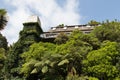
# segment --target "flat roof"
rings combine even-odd
[[[24,20],[26,21],[22,24],[31,23],[38,23],[41,27],[41,23],[39,17],[35,15],[31,15],[33,16],[29,16],[27,20]]]

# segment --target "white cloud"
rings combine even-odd
[[[14,7],[16,9],[14,10],[10,13],[8,12],[10,20],[9,18],[9,21],[8,26],[6,28],[2,33],[7,37],[8,41],[10,44],[16,41],[17,41],[19,34],[19,32],[22,28],[23,27],[22,23],[26,20],[28,16],[32,15],[36,15],[37,14],[40,18],[42,25],[43,30],[46,31],[51,27],[56,26],[59,24],[63,24],[62,23],[66,25],[79,24],[80,22],[81,17],[79,13],[78,12],[79,8],[78,7],[79,3],[78,1],[80,0],[67,0],[65,1],[63,0],[64,5],[62,6],[60,6],[58,2],[56,1],[58,0],[18,0],[20,1],[16,0],[5,0],[6,3],[10,6]]]

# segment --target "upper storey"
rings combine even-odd
[[[61,33],[65,33],[66,35],[70,35],[72,31],[73,32],[76,28],[77,29],[81,31],[86,34],[90,33],[95,27],[96,26],[84,25],[72,25],[70,26],[61,26],[53,27],[47,32],[45,32],[42,34],[41,35],[42,38],[55,38]]]
[[[90,30],[93,30],[95,26],[85,25],[73,25],[69,26],[61,26],[53,27],[47,32],[71,32],[76,29],[77,29],[85,33],[88,33],[92,31]]]
[[[37,16],[29,16],[28,19],[22,24],[27,24],[34,23],[38,23],[38,24],[41,28],[41,23],[39,17]]]
[[[41,23],[39,17],[37,16],[29,16],[27,20],[23,23],[24,27],[24,30],[31,31],[32,30],[36,30],[39,34],[42,33],[43,33],[43,31],[41,27]]]
[[[27,20],[23,23],[24,26],[22,31],[21,32],[20,36],[24,35],[28,36],[26,38],[28,39],[29,36],[32,37],[30,36],[35,37],[39,37],[41,33],[42,35],[43,31],[41,27],[41,23],[38,16],[29,16]]]

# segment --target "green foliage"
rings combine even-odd
[[[114,21],[108,22],[110,21],[105,21],[107,22],[102,23],[102,25],[98,27],[97,26],[93,32],[95,36],[100,40],[98,41],[102,41],[106,40],[115,41],[119,42],[120,40],[120,35],[119,37],[120,33],[120,22]]]
[[[34,73],[36,72],[31,70],[34,68],[34,64],[38,62],[35,60],[29,60],[31,61],[27,62],[24,64],[22,70],[21,68],[21,73],[24,73],[25,76],[28,76],[30,73]],[[33,72],[31,72],[31,71],[32,71]]]
[[[4,50],[4,48],[0,48],[0,80],[3,80],[4,76],[4,62],[6,58],[5,48]]]
[[[6,13],[8,12],[4,9],[0,9],[0,30],[4,29],[5,25],[6,27],[7,22]]]
[[[7,44],[7,39],[3,36],[2,35],[0,32],[0,48],[5,48],[3,49],[7,50],[7,46],[8,42]]]
[[[69,39],[71,40],[75,40],[76,42],[76,40],[80,41],[80,40],[87,43],[88,44],[94,48],[92,49],[96,49],[99,48],[100,42],[98,39],[98,38],[95,37],[94,34],[90,33],[92,34],[84,34],[78,30],[74,30],[70,36]]]
[[[87,80],[87,78],[82,78],[77,75],[72,76],[74,75],[68,75],[66,79],[67,80]]]
[[[4,48],[0,48],[0,62],[3,62],[6,57],[5,54],[5,49]]]
[[[6,67],[5,65],[6,69],[5,67],[6,71],[6,74],[7,72],[10,76],[7,76],[9,77],[11,76],[16,77],[21,78],[21,77],[22,74],[20,74],[20,70],[22,66],[23,62],[24,64],[24,59],[21,58],[23,57],[19,56],[24,52],[26,52],[29,48],[30,45],[39,41],[40,39],[39,35],[41,34],[39,33],[43,33],[42,32],[40,28],[40,24],[39,26],[38,23],[27,23],[29,24],[24,24],[24,28],[23,29],[20,33],[20,36],[18,41],[13,45],[11,47],[9,51],[9,54],[6,56],[8,57],[6,61]]]
[[[22,70],[21,68],[21,73],[23,73],[28,76],[25,77],[29,77],[30,73],[32,76],[32,74],[39,73],[40,72],[44,74],[45,73],[48,71],[48,66],[46,65],[50,64],[50,61],[48,60],[48,56],[51,56],[46,54],[53,54],[53,50],[55,49],[55,45],[51,43],[45,43],[39,42],[41,43],[36,43],[30,46],[30,47],[29,51],[25,52],[21,55],[25,60],[25,62],[27,63],[23,64]],[[31,65],[27,65],[31,63],[31,62],[33,62],[33,64]],[[30,61],[33,60],[37,62]],[[30,66],[32,67],[29,67]]]
[[[67,39],[68,41],[68,37],[65,33],[61,33],[55,38],[54,42],[58,44],[61,44],[66,43]]]
[[[23,26],[24,24],[23,32],[22,33],[25,34],[27,33],[28,34],[34,33],[38,35],[39,36],[42,32],[43,34],[42,28],[41,30],[41,25],[40,25],[37,23],[24,23]],[[19,34],[23,35],[21,33]]]
[[[30,46],[30,48],[28,52],[24,52],[22,55],[22,57],[26,58],[26,61],[30,60],[32,58],[37,60],[41,60],[41,58],[44,54],[48,53],[47,52],[52,54],[52,50],[56,49],[55,48],[55,45],[51,43],[45,43],[39,42],[41,43],[34,43],[34,44]],[[51,46],[52,46],[52,47],[51,48]]]
[[[42,43],[42,42],[31,45],[29,51],[26,52],[22,54],[22,56],[25,60],[26,61],[23,65],[22,69],[22,73],[24,73],[25,75],[26,71],[28,72],[27,75],[28,79],[30,75],[38,74],[38,76],[39,78],[43,78],[44,79],[45,77],[49,78],[55,76],[53,77],[57,77],[61,75],[64,79],[69,74],[74,75],[78,73],[79,75],[81,72],[81,60],[83,60],[86,56],[88,52],[92,50],[92,46],[86,41],[82,40],[81,36],[79,36],[83,33],[79,34],[76,31],[76,34],[74,32],[74,35],[69,37],[71,38],[65,43],[60,45],[56,45],[49,43]],[[34,67],[29,67],[30,68],[28,71],[27,69],[28,66],[25,64],[28,64],[29,63],[31,59],[37,60],[37,63],[34,62]],[[43,77],[42,76],[40,77],[39,75],[43,75]],[[26,69],[26,70],[24,69],[25,67]],[[76,35],[77,34],[77,37]],[[73,37],[75,38],[72,38]],[[30,70],[30,73],[29,71]]]
[[[64,27],[64,24],[60,24],[56,27]]]
[[[46,66],[44,66],[41,71],[43,72],[41,73],[46,73],[48,71],[48,67]]]
[[[116,61],[116,56],[120,54],[119,53],[117,50],[117,43],[115,42],[114,42],[107,41],[103,42],[100,49],[91,51],[87,56],[87,59],[83,61],[84,66],[83,69],[84,67],[84,72],[91,76],[98,77],[100,79],[109,79],[109,78],[111,79],[115,77],[117,76],[115,75],[119,72],[118,71],[115,65],[112,64],[116,64],[112,62]]]
[[[72,76],[74,75],[68,75],[65,80],[99,80],[98,78],[92,77],[84,76],[80,75],[82,76],[76,75]]]
[[[67,35],[63,33],[59,34],[55,40],[56,44],[54,43],[38,42],[40,41],[39,34],[42,33],[38,24],[32,23],[29,24],[25,22],[23,30],[20,32],[20,36],[19,39],[16,43],[9,47],[9,51],[7,56],[3,54],[5,53],[6,54],[5,50],[0,48],[0,59],[1,63],[0,65],[1,69],[1,73],[3,70],[3,72],[2,76],[0,73],[0,77],[3,78],[3,74],[7,74],[8,75],[6,79],[11,78],[9,79],[16,80],[39,80],[37,79],[44,80],[119,80],[120,76],[120,51],[119,47],[120,47],[119,39],[120,29],[119,22],[115,21],[110,22],[108,21],[101,23],[101,27],[96,25],[100,24],[95,21],[90,21],[92,22],[88,24],[94,25],[96,26],[96,27],[94,31],[93,32],[89,34],[85,34],[78,30],[77,29],[73,31],[70,35],[71,36],[65,36]]]
[[[96,26],[101,25],[99,24],[101,23],[94,20],[90,20],[92,21],[88,22],[88,25],[92,26]]]
[[[89,80],[100,80],[97,78],[93,77],[89,77]]]
[[[69,60],[65,59],[66,60],[62,60],[62,61],[58,63],[58,66],[62,66],[62,65],[70,63],[69,62]]]

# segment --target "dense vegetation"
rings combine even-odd
[[[39,35],[42,32],[38,29],[33,29],[28,30],[28,28],[24,27],[22,31],[20,32],[20,36],[18,41],[12,45],[8,47],[6,38],[0,34],[0,80],[52,80],[120,80],[120,28],[120,22],[116,21],[107,21],[100,23],[95,21],[91,21],[87,24],[91,25],[95,25],[97,27],[89,34],[85,34],[80,31],[76,29],[68,36],[64,33],[60,33],[54,41],[53,43],[47,42],[42,41],[39,37]],[[4,29],[2,25],[1,30]],[[30,24],[33,25],[34,23]]]

